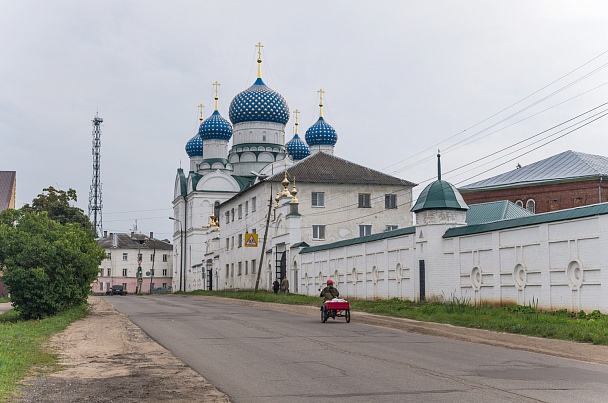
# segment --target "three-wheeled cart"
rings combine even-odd
[[[330,317],[334,319],[337,317],[344,317],[349,324],[351,318],[350,311],[350,305],[348,301],[325,301],[321,308],[321,320],[324,324]]]

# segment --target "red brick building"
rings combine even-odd
[[[599,203],[608,201],[608,182],[608,164],[608,157],[581,153],[568,150],[564,152],[537,162],[494,177],[467,185],[459,189],[466,203],[471,204],[502,200],[508,200],[535,213],[541,213]]]

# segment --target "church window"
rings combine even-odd
[[[359,193],[358,198],[358,207],[361,208],[370,208],[371,206],[371,194],[367,193]]]
[[[238,234],[238,246],[239,248],[242,247],[243,236],[242,234]]]
[[[233,207],[231,210],[231,222],[235,221],[234,220],[235,212]]]
[[[395,194],[386,194],[385,197],[385,208],[388,209],[396,209],[397,207],[397,195]]]
[[[234,263],[231,263],[231,270],[230,277],[234,277]]]
[[[234,249],[234,236],[232,236],[231,239],[231,249]]]
[[[249,274],[248,273],[248,267],[249,261],[245,261],[245,275]]]
[[[533,199],[529,199],[526,203],[526,209],[531,212],[534,213],[535,213],[535,202]]]
[[[238,275],[240,276],[242,273],[242,262],[239,261],[238,264]]]
[[[256,260],[254,258],[251,262],[251,270],[252,274],[255,274],[256,272],[256,268],[257,268],[256,264]]]
[[[253,197],[251,200],[251,211],[254,212],[255,212],[257,207],[256,206],[256,197]]]
[[[229,250],[229,246],[230,242],[229,238],[226,238],[226,250]]]
[[[312,226],[313,232],[313,239],[316,240],[324,240],[325,238],[325,225],[314,225]]]
[[[228,224],[230,222],[229,217],[229,212],[227,212],[225,213],[226,219],[226,224]]]
[[[226,264],[226,277],[229,277],[229,266],[230,268],[229,264]]]
[[[214,215],[219,222],[219,216],[220,212],[219,209],[220,203],[219,201],[215,201],[214,206]]]
[[[359,236],[361,237],[371,235],[372,229],[372,225],[359,225]]]
[[[244,208],[245,212],[245,216],[247,216],[249,211],[248,212],[249,208],[249,201],[245,201],[245,206]]]
[[[312,206],[315,207],[324,207],[324,192],[312,192]]]
[[[127,277],[128,270],[127,269],[123,269],[122,271],[122,275],[123,277]]]
[[[238,218],[240,219],[242,218],[243,208],[242,204],[239,204],[238,207]]]
[[[127,261],[128,259],[128,255],[127,253],[123,253],[122,258],[123,261]]]
[[[523,202],[521,200],[517,200],[515,203],[516,205],[522,208],[523,208]]]

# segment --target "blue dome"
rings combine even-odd
[[[298,161],[303,159],[310,155],[310,150],[306,143],[301,140],[297,133],[287,144],[287,150],[289,154],[293,159],[294,161]]]
[[[221,116],[216,109],[211,116],[203,121],[199,129],[199,133],[200,137],[204,140],[215,139],[224,140],[228,141],[232,135],[232,127],[230,123],[225,119]]]
[[[306,142],[309,146],[320,145],[327,145],[334,146],[337,141],[337,135],[335,129],[325,121],[321,115],[316,123],[315,123],[306,131],[305,138]]]
[[[229,118],[233,124],[256,121],[280,123],[284,125],[288,122],[290,114],[288,105],[285,99],[278,93],[266,86],[260,77],[258,78],[252,86],[238,94],[234,98],[231,102],[229,110]]]
[[[203,156],[203,145],[201,137],[197,133],[194,137],[187,142],[185,149],[189,157],[192,157]]]

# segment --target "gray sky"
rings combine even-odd
[[[220,81],[220,113],[227,119],[230,99],[253,83],[256,73],[256,42],[263,42],[263,76],[266,84],[286,97],[291,110],[300,109],[300,135],[318,118],[318,88],[324,88],[324,117],[339,133],[335,155],[420,184],[416,194],[436,175],[436,149],[441,148],[444,173],[546,130],[608,101],[608,52],[608,3],[604,1],[243,1],[0,1],[0,170],[17,170],[17,206],[30,202],[46,186],[77,189],[79,207],[86,211],[92,175],[91,122],[97,110],[103,119],[101,161],[104,230],[128,232],[137,218],[139,231],[171,237],[172,191],[177,167],[189,167],[184,145],[198,130],[198,103],[206,104],[205,117],[213,111],[213,81]],[[512,154],[484,166],[496,156],[442,177],[458,186],[511,170],[569,149],[608,156],[607,117],[525,155],[520,155],[554,137],[514,153],[522,145],[506,150]],[[293,115],[287,126],[287,139],[293,137]],[[500,162],[517,157],[514,161],[489,171]]]

